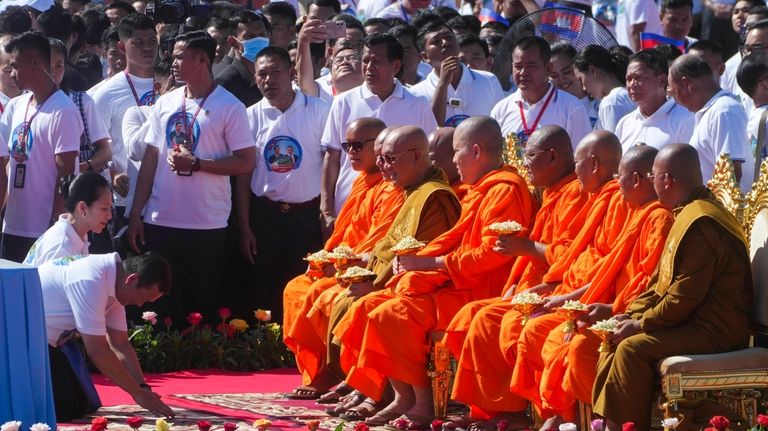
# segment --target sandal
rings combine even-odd
[[[331,416],[336,417],[359,405],[364,402],[366,398],[365,395],[358,391],[353,391],[350,393],[340,398],[336,405],[333,407],[326,409],[326,413]]]
[[[386,412],[382,411],[371,417],[366,419],[365,423],[370,426],[384,426],[387,428],[393,427],[398,429],[394,423],[401,419],[405,419],[407,420],[403,414],[394,411]]]
[[[290,393],[285,396],[287,399],[296,400],[315,400],[319,398],[320,394],[316,389],[308,386],[299,386]]]
[[[347,395],[354,390],[350,386],[342,384],[324,394],[317,400],[317,404],[334,404],[339,402],[343,396]]]
[[[344,413],[339,416],[340,419],[347,421],[363,421],[377,413],[378,409],[373,401],[367,399],[358,405],[348,410]]]

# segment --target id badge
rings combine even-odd
[[[14,178],[14,188],[23,188],[25,184],[26,165],[22,163],[16,165],[15,169]]]
[[[177,171],[179,170],[175,171],[177,175],[182,176],[192,176],[192,172],[191,170],[187,171]],[[174,150],[179,150],[179,145],[177,144],[176,143],[173,147]],[[188,142],[186,140],[184,146],[188,148],[190,148],[187,146]]]

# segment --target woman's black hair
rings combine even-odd
[[[62,195],[65,201],[65,210],[70,213],[74,212],[78,203],[82,201],[89,207],[100,198],[105,189],[110,190],[110,183],[102,176],[95,172],[85,172],[76,177],[67,185],[66,183],[62,189]]]
[[[590,65],[607,73],[613,74],[622,84],[626,84],[626,72],[629,61],[629,56],[622,50],[615,48],[609,50],[599,45],[588,45],[574,58],[574,67],[582,73],[587,71]]]

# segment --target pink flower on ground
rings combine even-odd
[[[143,424],[143,418],[138,416],[134,416],[129,418],[128,417],[127,422],[128,426],[135,430],[138,430]]]
[[[199,324],[202,321],[203,317],[200,313],[196,312],[191,312],[193,313],[189,313],[186,319],[191,325],[195,326]]]
[[[209,421],[202,420],[197,422],[197,424],[199,431],[209,431],[212,426],[211,422]]]
[[[106,417],[102,416],[93,419],[91,423],[91,431],[102,431],[107,429],[107,427],[108,421]]]
[[[222,320],[226,320],[231,317],[231,311],[229,308],[223,307],[218,309],[219,316]]]

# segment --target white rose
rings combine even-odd
[[[10,421],[6,422],[0,426],[0,431],[17,431],[20,429],[21,423],[20,421]]]
[[[30,431],[49,431],[52,429],[47,424],[43,423],[35,423],[30,427]]]
[[[157,314],[151,311],[147,311],[142,314],[142,319],[145,321],[150,322],[154,326],[157,322]]]
[[[577,431],[577,428],[576,424],[568,422],[569,423],[564,423],[559,425],[559,431]]]
[[[666,418],[662,420],[662,424],[663,428],[667,429],[671,429],[673,430],[677,428],[680,422],[678,418]]]

